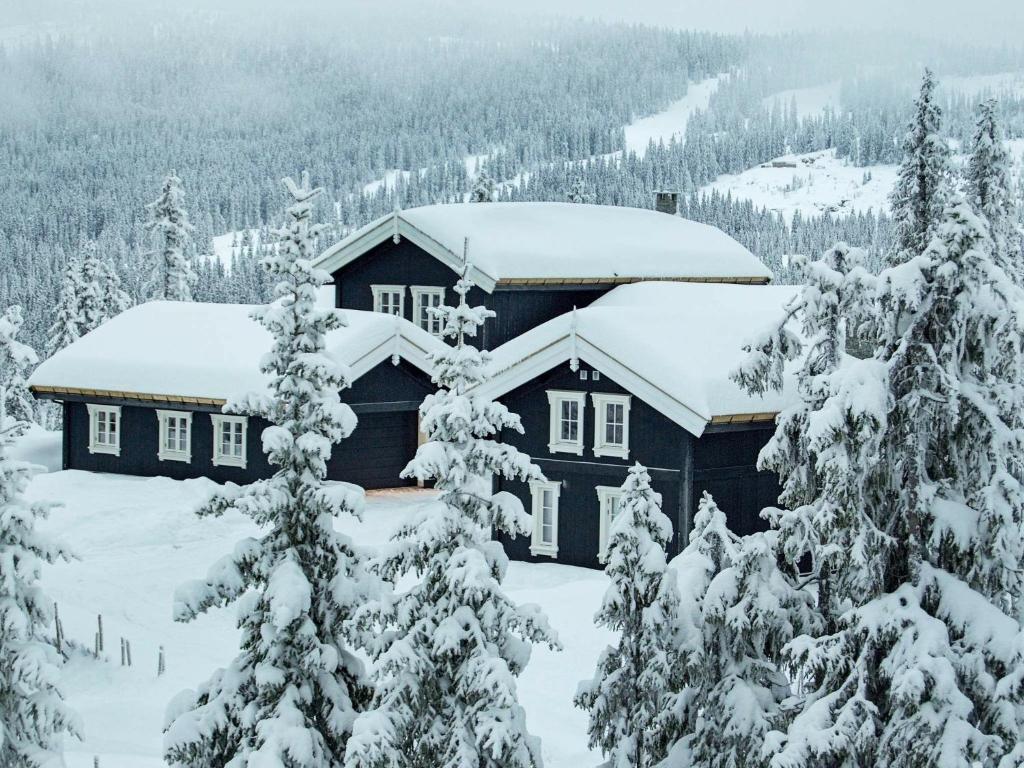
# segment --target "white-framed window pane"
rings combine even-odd
[[[620,403],[608,403],[605,407],[606,411],[605,420],[605,440],[608,445],[622,445],[624,438],[624,406]]]
[[[578,439],[579,417],[579,403],[575,401],[562,400],[561,405],[561,429],[560,436],[562,440],[569,441],[575,441]]]
[[[541,541],[546,544],[552,544],[554,540],[554,495],[551,490],[547,489],[542,491],[541,512],[542,516],[541,523]]]

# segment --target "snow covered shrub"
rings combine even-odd
[[[242,640],[239,656],[195,692],[186,691],[169,706],[164,756],[172,766],[267,765],[306,768],[340,765],[356,714],[371,697],[363,666],[354,652],[370,639],[347,624],[357,607],[375,595],[375,581],[364,571],[364,559],[348,538],[335,532],[334,516],[354,510],[350,497],[323,483],[332,445],[351,434],[356,422],[353,412],[339,400],[339,390],[346,385],[346,374],[324,354],[326,333],[343,325],[341,312],[317,307],[316,292],[330,277],[312,266],[315,232],[309,222],[313,200],[322,190],[310,189],[306,174],[301,188],[285,180],[294,202],[288,210],[290,224],[280,232],[282,246],[263,260],[267,269],[279,278],[273,303],[253,312],[274,339],[272,351],[263,358],[261,369],[272,377],[269,394],[250,394],[225,406],[226,412],[261,417],[272,423],[262,435],[269,462],[278,469],[272,478],[216,495],[198,514],[216,516],[232,508],[268,528],[264,536],[240,540],[232,553],[212,566],[206,581],[186,584],[175,593],[175,618],[187,622],[210,608],[237,601]]]
[[[542,477],[527,455],[496,439],[502,429],[522,430],[519,417],[498,403],[474,394],[472,388],[485,380],[488,355],[466,342],[493,313],[483,307],[469,307],[465,299],[473,284],[464,278],[455,285],[460,304],[433,310],[443,321],[443,335],[455,340],[454,346],[433,356],[433,379],[439,389],[426,397],[420,409],[422,428],[427,437],[402,475],[435,482],[440,499],[398,530],[380,565],[382,573],[391,580],[416,578],[405,590],[379,605],[369,606],[362,619],[367,626],[381,624],[385,630],[374,648],[377,687],[372,709],[357,719],[344,764],[350,768],[464,768],[525,768],[541,765],[539,741],[526,732],[525,714],[517,699],[516,678],[528,663],[532,643],[558,644],[538,606],[513,604],[501,587],[509,562],[501,544],[491,539],[493,530],[525,535],[532,527],[520,501],[509,492],[492,493],[492,476],[526,481]]]
[[[664,754],[654,726],[668,687],[674,651],[673,625],[679,605],[672,572],[666,573],[666,547],[672,536],[672,522],[661,511],[661,496],[653,491],[647,470],[637,463],[629,471],[609,537],[606,572],[611,581],[594,623],[620,633],[619,642],[601,653],[594,678],[580,683],[575,703],[590,713],[589,733],[591,746],[600,747],[610,766],[646,768],[655,764]]]
[[[30,503],[23,496],[36,467],[10,457],[11,447],[29,426],[25,414],[32,410],[24,386],[24,370],[36,361],[34,351],[14,340],[22,323],[19,307],[10,307],[0,318],[0,765],[14,768],[63,765],[63,734],[78,736],[81,728],[78,718],[64,703],[59,684],[61,658],[46,635],[52,619],[51,603],[39,586],[41,564],[70,559],[68,551],[36,530],[37,522],[47,517],[52,505],[40,502]]]

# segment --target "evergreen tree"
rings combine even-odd
[[[351,501],[323,484],[332,445],[349,435],[357,422],[351,410],[339,400],[339,390],[346,385],[345,374],[325,354],[325,335],[345,324],[340,312],[317,307],[317,289],[329,280],[329,274],[313,268],[315,228],[310,226],[311,205],[321,189],[310,189],[305,173],[302,188],[285,179],[293,201],[280,246],[263,261],[268,271],[279,279],[273,303],[252,314],[273,336],[273,348],[260,365],[271,381],[269,394],[250,394],[227,405],[225,411],[265,419],[271,424],[262,435],[269,462],[278,468],[273,477],[246,487],[220,492],[199,513],[216,516],[231,508],[270,528],[261,538],[240,540],[233,553],[212,567],[206,581],[183,585],[174,598],[176,619],[188,621],[212,607],[240,600],[241,651],[229,667],[218,671],[197,693],[186,691],[170,706],[164,752],[170,765],[203,768],[214,765],[274,765],[309,768],[341,764],[355,715],[370,699],[362,664],[354,652],[369,639],[348,625],[354,611],[375,593],[375,584],[364,571],[364,559],[348,538],[334,531],[334,516],[355,510]]]
[[[1005,146],[996,115],[996,101],[988,100],[979,105],[977,122],[971,145],[971,151],[965,175],[967,197],[974,211],[987,220],[997,260],[1005,271],[1020,282],[1024,279],[1024,266],[1020,262],[1021,235],[1018,227],[1010,171],[1010,158]]]
[[[56,310],[56,319],[50,328],[46,351],[49,357],[74,342],[85,332],[83,319],[81,313],[81,298],[84,288],[81,260],[74,257],[69,260],[62,279],[61,290]]]
[[[895,264],[902,263],[922,253],[929,243],[942,217],[942,213],[949,194],[949,152],[946,140],[941,134],[941,109],[935,102],[935,82],[932,72],[926,68],[914,113],[903,142],[903,154],[896,184],[890,195],[891,210],[896,229],[896,244],[889,260]]]
[[[80,270],[80,288],[78,298],[79,328],[79,336],[84,335],[98,327],[108,319],[106,308],[106,272],[100,259],[96,241],[89,241],[84,244]]]
[[[147,207],[148,217],[145,230],[158,240],[158,259],[153,275],[152,298],[179,301],[192,301],[192,288],[196,281],[196,275],[192,266],[190,252],[192,227],[184,206],[184,194],[179,177],[172,171],[164,180],[160,196]]]
[[[25,413],[31,409],[24,387],[25,369],[37,361],[34,351],[14,340],[22,324],[20,308],[11,306],[0,318],[0,765],[20,768],[34,766],[63,766],[63,734],[79,736],[79,718],[65,705],[58,682],[62,659],[46,635],[52,620],[49,600],[39,586],[41,564],[71,559],[66,549],[37,531],[36,524],[47,517],[53,504],[26,501],[24,493],[37,468],[9,456],[14,443],[29,427]]]
[[[581,683],[574,702],[590,714],[589,734],[591,747],[599,747],[614,768],[648,768],[665,756],[654,725],[670,682],[673,654],[673,626],[680,606],[672,572],[666,573],[665,549],[672,536],[672,524],[662,512],[660,496],[651,489],[649,473],[638,463],[630,469],[610,532],[606,571],[611,581],[594,623],[620,634],[617,646],[607,648],[599,658],[595,678]]]
[[[469,201],[475,203],[493,202],[496,194],[496,183],[488,171],[486,165],[480,169],[470,194]]]
[[[539,742],[526,731],[525,714],[517,699],[516,678],[528,663],[532,643],[558,643],[537,605],[516,606],[501,589],[509,562],[501,544],[492,540],[492,531],[525,535],[532,527],[519,499],[507,492],[492,493],[492,476],[528,481],[542,477],[527,455],[495,439],[504,429],[522,431],[519,418],[500,404],[474,394],[471,388],[483,382],[490,357],[467,342],[493,313],[482,306],[470,307],[465,299],[473,284],[464,278],[455,285],[460,304],[433,310],[443,320],[443,335],[456,341],[452,348],[434,354],[432,376],[439,389],[426,397],[419,412],[427,440],[402,474],[424,481],[434,480],[440,499],[398,530],[380,568],[390,580],[416,575],[416,582],[388,603],[368,609],[363,622],[380,621],[387,628],[375,650],[377,681],[373,710],[358,718],[345,763],[348,768],[390,768],[397,765],[430,768],[524,768],[541,765]]]
[[[100,262],[99,275],[102,288],[102,298],[103,314],[106,319],[112,319],[132,306],[132,300],[130,296],[122,287],[121,280],[114,265],[108,258]]]
[[[770,756],[761,750],[768,734],[786,720],[783,703],[791,692],[783,664],[783,650],[798,632],[812,627],[814,619],[809,596],[794,585],[777,563],[777,533],[771,532],[739,538],[728,529],[724,515],[706,492],[698,509],[688,547],[670,565],[678,575],[682,607],[677,623],[678,653],[673,681],[659,717],[660,733],[668,748],[668,758],[661,764],[663,768],[740,768],[768,765]]]
[[[776,436],[776,446],[805,444],[788,464],[785,451],[764,452],[780,468],[792,511],[774,517],[789,560],[810,553],[813,578],[824,582],[819,588],[820,630],[795,639],[788,647],[789,663],[805,672],[809,688],[788,727],[768,736],[774,766],[872,765],[884,768],[1017,766],[1024,757],[1024,689],[1021,684],[1024,642],[1020,622],[1024,503],[1021,482],[1022,339],[1019,289],[994,259],[986,225],[960,200],[947,207],[934,239],[922,255],[882,272],[870,318],[877,349],[871,359],[844,358],[820,383],[820,394],[801,423],[780,418],[780,432],[789,424],[791,437]],[[808,376],[810,353],[803,357],[801,376]]]
[[[580,204],[592,202],[592,198],[587,189],[585,177],[581,174],[577,174],[573,179],[568,193],[566,198],[568,202]]]

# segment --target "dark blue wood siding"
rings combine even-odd
[[[756,466],[758,454],[774,433],[774,423],[738,429],[733,428],[707,432],[698,440],[694,458],[693,497],[692,502],[694,511],[704,490],[711,493],[719,507],[727,514],[731,528],[738,534],[743,535],[767,529],[767,524],[759,515],[763,508],[776,505],[780,489],[777,476],[770,472],[758,472]]]
[[[65,402],[64,436],[65,468],[148,476],[165,476],[177,479],[208,477],[218,482],[248,483],[269,476],[273,471],[262,450],[261,435],[267,424],[263,419],[249,418],[247,434],[247,468],[213,465],[213,426],[211,415],[220,411],[179,405],[140,406],[122,403],[121,454],[117,456],[89,452],[89,418],[85,402]],[[399,474],[415,453],[417,443],[418,405],[433,388],[426,374],[403,361],[396,367],[386,360],[357,380],[353,387],[342,392],[342,400],[350,404],[359,419],[358,426],[351,436],[334,447],[328,466],[328,479],[351,482],[369,489],[405,486],[415,482],[400,479]],[[192,411],[192,462],[161,461],[158,456],[159,426],[156,411],[158,409]]]
[[[373,311],[372,285],[405,285],[404,306],[406,320],[413,321],[413,300],[409,285],[444,287],[447,304],[455,301],[455,295],[451,289],[458,277],[454,271],[406,239],[397,244],[389,239],[365,253],[333,274],[337,307]],[[483,348],[492,349],[534,327],[573,308],[586,306],[608,290],[611,286],[575,287],[554,286],[549,288],[496,288],[492,295],[477,288],[467,297],[472,304],[484,304],[498,314],[486,322],[480,343]]]
[[[596,486],[619,486],[625,481],[628,467],[638,461],[649,469],[654,489],[662,495],[662,509],[678,531],[682,526],[684,508],[682,491],[688,484],[683,476],[684,456],[693,438],[690,434],[636,396],[631,398],[630,417],[629,458],[595,457],[593,452],[595,419],[590,393],[628,394],[621,386],[604,376],[594,382],[592,369],[582,360],[579,368],[588,374],[585,382],[565,364],[508,394],[501,400],[522,417],[525,435],[506,433],[502,438],[530,454],[549,480],[561,482],[558,528],[558,562],[598,568],[599,528],[599,503]],[[548,449],[550,416],[547,390],[570,390],[588,392],[584,410],[584,453],[582,457],[563,453],[550,453]],[[550,563],[551,557],[531,557],[529,536],[503,541],[511,558]],[[499,483],[499,488],[516,493],[529,512],[531,506],[530,489],[522,483]],[[669,554],[676,552],[675,536]]]

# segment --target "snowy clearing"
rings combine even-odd
[[[103,768],[155,768],[162,765],[161,743],[165,706],[178,691],[196,685],[233,657],[238,639],[233,608],[214,611],[191,624],[177,624],[171,620],[172,592],[184,580],[201,577],[215,560],[228,553],[237,539],[257,532],[251,521],[236,515],[200,520],[191,512],[216,486],[208,480],[179,481],[66,471],[37,476],[30,487],[30,497],[63,502],[43,528],[71,544],[81,560],[44,570],[44,587],[57,603],[68,638],[92,648],[98,613],[103,615],[106,661],[77,657],[65,667],[65,688],[70,702],[85,721],[85,742],[67,744],[68,768],[91,768],[97,755]],[[596,629],[591,622],[607,584],[604,573],[566,566],[512,563],[506,585],[514,600],[539,603],[548,614],[565,648],[561,653],[537,648],[518,689],[532,732],[542,738],[545,762],[551,768],[597,765],[600,757],[586,748],[586,714],[571,705],[578,681],[592,675],[598,654],[611,639],[611,634]],[[338,519],[337,527],[368,547],[380,546],[396,526],[434,498],[431,491],[404,490],[369,493],[363,523],[350,518]],[[21,452],[52,466],[59,458],[59,440],[51,434],[35,434]],[[124,636],[131,644],[133,667],[120,666],[120,640]],[[159,647],[165,647],[168,671],[160,678],[156,674]]]
[[[789,221],[798,209],[802,215],[818,215],[825,212],[844,214],[871,209],[888,210],[887,197],[895,182],[898,167],[885,165],[859,167],[836,158],[834,149],[804,154],[783,156],[772,162],[794,164],[796,167],[775,167],[771,162],[734,175],[724,175],[702,189],[706,194],[716,189],[721,195],[731,194],[734,199],[749,199],[758,207],[764,207],[780,213]],[[869,173],[872,177],[865,184],[864,177]]]
[[[1024,72],[1016,71],[985,75],[978,75],[959,77],[940,77],[940,88],[949,93],[959,93],[971,97],[983,94],[1000,95],[1008,93],[1012,93],[1017,95],[1024,94]]]
[[[636,120],[624,128],[627,152],[634,151],[639,155],[644,155],[648,146],[651,141],[668,143],[673,136],[682,137],[685,132],[688,120],[695,111],[706,109],[712,96],[718,88],[722,79],[729,75],[721,75],[690,84],[685,97],[673,103],[666,109],[653,115]]]

